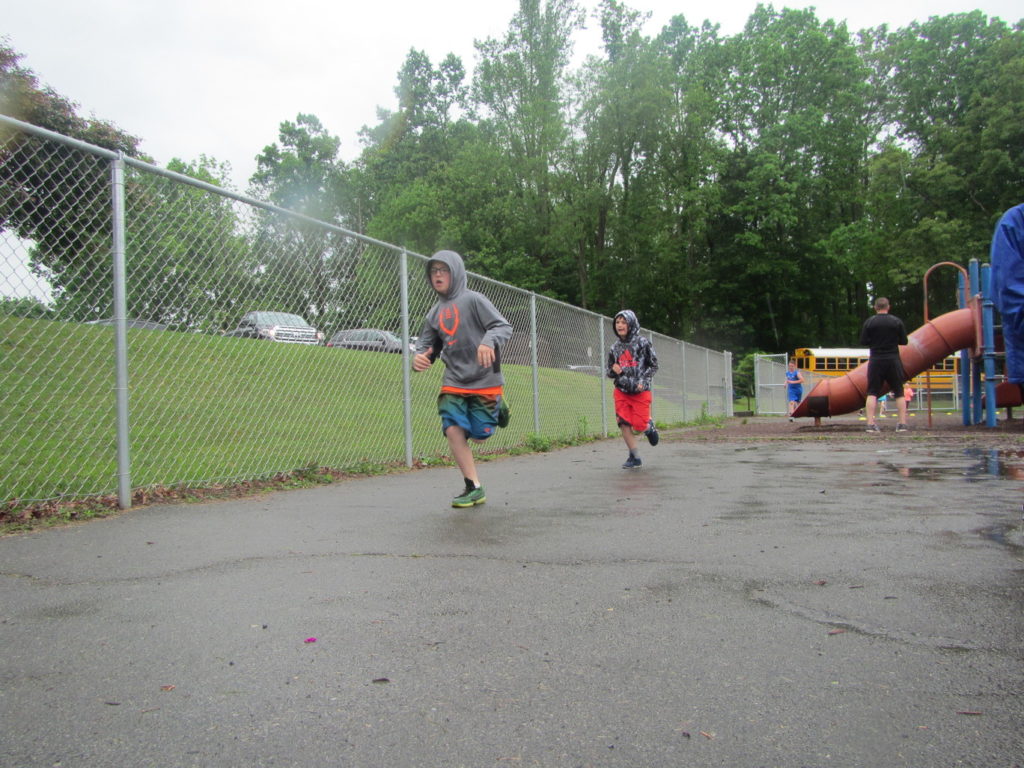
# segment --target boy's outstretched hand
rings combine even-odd
[[[481,344],[478,348],[477,352],[478,362],[481,367],[489,367],[493,365],[495,358],[494,348]]]
[[[412,366],[415,371],[420,372],[427,370],[431,366],[433,362],[428,354],[424,353],[418,353],[414,355],[412,362]]]

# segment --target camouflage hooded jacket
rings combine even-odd
[[[658,360],[652,344],[647,338],[640,335],[638,319],[633,311],[626,309],[616,314],[615,319],[622,318],[627,322],[627,332],[625,338],[618,338],[611,347],[608,354],[606,368],[606,375],[614,380],[616,388],[627,394],[633,394],[651,389],[652,376],[658,371]],[[612,370],[612,366],[617,363],[622,369],[622,374],[615,374]]]

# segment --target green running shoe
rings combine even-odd
[[[452,507],[461,508],[471,507],[475,505],[483,504],[486,500],[484,489],[482,486],[472,489],[464,489],[461,494],[452,499],[451,503]]]

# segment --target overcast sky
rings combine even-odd
[[[141,139],[141,149],[164,166],[175,156],[191,162],[203,154],[231,163],[235,184],[243,193],[262,147],[276,141],[278,125],[302,112],[316,115],[328,131],[342,139],[341,156],[349,161],[359,154],[358,130],[376,123],[376,107],[395,108],[394,88],[398,70],[411,47],[425,51],[435,65],[450,51],[461,57],[468,71],[475,65],[474,39],[502,37],[518,7],[518,0],[438,0],[430,4],[405,0],[293,0],[289,3],[266,0],[90,0],[35,0],[6,3],[0,21],[0,32],[42,82],[79,105],[79,114],[108,120]],[[819,19],[846,20],[852,30],[887,23],[896,27],[932,16],[978,9],[1011,23],[1022,16],[1020,0],[828,0],[806,2],[775,2],[775,8],[815,6]],[[688,0],[635,0],[632,7],[653,13],[645,31],[653,35],[676,13],[695,26],[706,18],[721,25],[722,34],[737,34],[757,4],[755,0],[721,0],[711,3]],[[598,50],[599,38],[594,20],[576,42],[577,55]],[[590,16],[598,0],[580,0]]]

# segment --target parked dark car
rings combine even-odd
[[[270,311],[254,311],[246,314],[235,329],[225,332],[224,336],[244,338],[263,339],[277,342],[311,344],[321,344],[325,335],[298,315],[290,313]]]
[[[402,342],[400,338],[390,331],[377,329],[349,329],[336,332],[325,346],[391,353],[402,353]],[[410,343],[410,353],[415,348]]]

